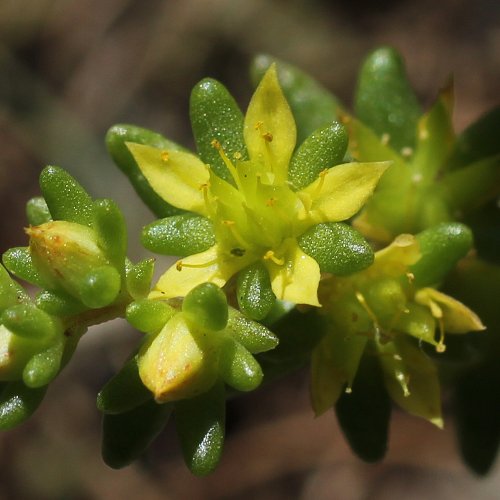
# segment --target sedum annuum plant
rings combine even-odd
[[[450,392],[463,458],[477,473],[487,473],[495,458],[500,438],[499,400],[488,388],[500,382],[497,314],[500,279],[496,198],[500,191],[499,147],[494,135],[500,121],[497,108],[457,136],[451,127],[452,93],[450,85],[428,112],[422,113],[405,73],[401,57],[391,48],[380,48],[367,58],[360,74],[353,115],[313,79],[296,68],[266,56],[256,57],[251,69],[257,87],[244,116],[225,86],[213,79],[203,79],[191,93],[190,111],[196,154],[154,132],[131,125],[115,125],[105,137],[110,155],[157,218],[142,230],[142,244],[151,252],[179,258],[153,285],[154,259],[132,263],[127,257],[127,229],[121,211],[111,199],[94,200],[74,178],[58,167],[45,167],[40,176],[41,196],[27,202],[29,246],[6,250],[0,270],[0,428],[7,429],[24,422],[39,405],[49,384],[70,360],[87,328],[117,317],[123,317],[144,336],[126,363],[100,390],[96,403],[103,416],[103,458],[111,467],[123,467],[142,455],[173,414],[186,465],[198,476],[212,472],[220,459],[224,440],[226,399],[309,364],[312,407],[317,416],[333,408],[353,451],[368,462],[384,457],[392,403],[442,428],[441,391],[444,384]],[[13,276],[39,290],[30,294]]]

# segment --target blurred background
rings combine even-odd
[[[153,219],[107,156],[103,140],[107,128],[122,121],[153,129],[186,146],[193,146],[187,111],[190,89],[207,75],[223,81],[244,109],[252,92],[247,66],[256,53],[269,53],[309,71],[349,107],[362,57],[378,45],[389,44],[399,49],[407,61],[408,73],[424,106],[428,106],[441,86],[453,75],[456,91],[455,125],[458,131],[500,101],[500,3],[496,0],[420,0],[338,1],[316,0],[105,0],[0,0],[0,250],[26,244],[24,207],[26,199],[39,193],[36,180],[42,167],[51,163],[66,168],[96,197],[113,196],[129,219],[131,259],[145,255],[139,244],[140,227]],[[378,465],[365,465],[353,457],[339,433],[333,413],[315,420],[309,408],[306,371],[229,404],[227,445],[220,468],[210,478],[194,479],[184,467],[172,427],[168,427],[142,461],[119,472],[105,467],[100,456],[100,418],[95,405],[95,393],[119,367],[140,337],[120,321],[94,328],[85,338],[73,361],[53,385],[40,409],[28,423],[0,437],[0,499],[9,499],[191,499],[372,499],[421,498],[494,500],[500,490],[499,465],[487,479],[477,480],[460,463],[450,421],[443,433],[429,424],[395,414],[387,460]]]

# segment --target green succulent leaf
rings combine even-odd
[[[60,167],[52,166],[47,166],[42,171],[40,175],[40,188],[53,220],[65,220],[69,222],[77,223],[91,227],[93,222],[93,209],[92,200],[90,196],[86,191],[70,174]]]
[[[215,331],[221,330],[226,327],[228,319],[228,309],[226,296],[218,286],[212,283],[207,282],[199,285],[191,290],[186,296],[183,301],[182,310],[186,318],[201,329]]]
[[[26,213],[29,224],[36,226],[48,222],[52,220],[52,218],[49,209],[45,200],[43,197],[34,197],[29,200],[26,205]]]
[[[288,179],[296,190],[299,190],[314,182],[321,172],[342,162],[346,153],[348,141],[348,137],[345,128],[339,122],[333,122],[314,131],[298,148],[295,152],[291,160],[288,173]]]
[[[46,349],[34,355],[27,363],[23,371],[23,381],[28,387],[37,388],[45,386],[51,382],[56,377],[60,370],[65,344],[61,336],[58,340]]]
[[[440,283],[453,268],[456,264],[458,260],[465,256],[472,246],[473,242],[472,233],[468,227],[460,223],[442,223],[419,233],[416,237],[420,247],[421,257],[410,269],[415,278],[414,283],[416,287],[421,287],[433,285]]]
[[[174,308],[173,308],[165,302],[154,300],[142,299],[131,303],[127,308],[126,313],[126,318],[129,323],[136,328],[141,331],[148,334],[157,334],[176,312]]]
[[[383,458],[387,449],[388,431],[391,412],[391,403],[384,386],[382,374],[375,357],[367,355],[362,360],[350,392],[344,392],[340,397],[335,405],[336,414],[341,428],[353,451],[362,459],[368,462],[375,462]]]
[[[500,145],[497,132],[500,126],[500,106],[497,106],[483,115],[479,119],[464,130],[456,139],[453,150],[448,159],[447,164],[447,168],[452,169],[458,169],[485,158],[492,156],[498,156],[500,153]]]
[[[112,303],[117,297],[120,291],[121,283],[121,278],[119,273],[115,267],[108,265],[97,267],[88,272],[84,278],[77,284],[80,299],[88,308],[99,308],[104,307]]]
[[[5,430],[10,429],[22,423],[32,415],[42,401],[46,391],[46,387],[36,388],[29,388],[20,381],[15,381],[3,385],[0,390],[0,430]]]
[[[373,251],[368,243],[360,233],[345,223],[322,223],[314,226],[305,232],[298,240],[299,244],[303,251],[309,255],[318,262],[321,271],[331,273],[340,276],[348,275],[361,270],[367,267],[373,263],[374,256]]]
[[[460,377],[456,384],[454,401],[455,405],[457,428],[461,454],[466,464],[477,474],[482,476],[487,474],[495,463],[500,445],[500,402],[499,391],[491,389],[500,387],[500,377],[498,369],[498,364],[494,361],[489,361],[469,370]]]
[[[203,252],[211,247],[215,244],[215,236],[212,224],[208,218],[202,216],[191,214],[184,214],[173,216],[158,220],[144,227],[141,240],[145,247],[153,252],[164,255],[172,255],[183,257]]]
[[[11,278],[5,267],[0,264],[0,313],[6,308],[29,300],[29,297],[22,287]]]
[[[262,262],[258,261],[239,272],[237,282],[237,298],[239,307],[242,312],[249,317],[255,320],[262,320],[269,314],[276,300],[276,298],[272,289],[269,274],[266,268]]]
[[[144,404],[153,397],[152,393],[144,386],[139,376],[138,359],[136,355],[126,362],[119,372],[112,377],[99,392],[97,398],[97,406],[99,410],[106,414],[117,414],[126,413]]]
[[[44,283],[39,273],[35,267],[32,260],[29,247],[15,247],[8,250],[3,254],[2,258],[4,266],[15,276],[29,283],[43,287]]]
[[[219,372],[224,382],[239,391],[247,392],[256,389],[262,381],[263,377],[262,369],[256,360],[248,350],[232,338],[229,338],[223,343],[220,357],[219,368]]]
[[[12,306],[4,311],[0,317],[0,322],[13,332],[18,336],[28,338],[43,343],[49,341],[61,333],[62,326],[57,320],[38,308],[33,303],[25,303]]]
[[[225,432],[225,394],[224,385],[220,383],[213,386],[211,390],[195,398],[179,401],[175,406],[175,421],[178,435],[180,439],[185,462],[193,474],[200,476],[206,475],[213,471],[217,465],[221,456]]]
[[[51,315],[60,317],[76,315],[84,311],[87,307],[79,301],[63,292],[54,292],[47,290],[43,290],[38,294],[37,294],[35,302],[37,307],[42,310]]]
[[[417,98],[408,80],[403,60],[395,49],[388,47],[381,47],[370,54],[366,59],[360,71],[355,99],[355,113],[358,118],[370,127],[381,137],[385,135],[394,149],[399,152],[408,147],[413,149],[415,145],[417,121],[421,113]]]
[[[191,93],[190,106],[190,116],[198,153],[203,162],[209,164],[214,172],[220,177],[229,182],[234,182],[218,149],[214,147],[212,141],[216,140],[221,146],[224,153],[229,159],[247,160],[248,156],[243,135],[243,115],[234,99],[225,87],[219,82],[213,79],[205,78],[196,85]]]
[[[114,201],[107,199],[102,199],[94,201],[94,217],[93,226],[96,232],[98,245],[104,253],[109,261],[119,271],[124,270],[127,247],[127,233],[125,221],[121,211]]]
[[[233,308],[229,308],[229,316],[226,331],[230,333],[233,338],[253,354],[268,351],[275,348],[278,344],[278,338],[267,328],[263,325],[250,319]]]
[[[143,144],[162,149],[179,151],[185,149],[177,144],[150,130],[132,125],[124,124],[117,124],[109,129],[106,135],[106,145],[109,153],[115,163],[128,178],[137,193],[143,201],[152,211],[157,217],[165,217],[182,212],[163,200],[160,196],[156,194],[142,173],[126,145],[127,142]]]
[[[127,261],[126,264],[126,279],[127,289],[130,294],[135,300],[139,300],[145,298],[149,293],[153,276],[155,263],[154,259],[146,259],[134,264]]]
[[[103,418],[102,441],[102,455],[105,463],[115,469],[123,468],[141,456],[164,428],[170,416],[172,409],[171,405],[165,404],[160,405],[151,400],[127,412],[118,414],[105,414]]]

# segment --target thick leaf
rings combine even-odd
[[[160,405],[151,400],[125,413],[115,414],[105,414],[103,418],[102,443],[102,455],[106,464],[115,469],[125,467],[142,455],[162,430],[166,424],[171,413],[171,406],[167,404]]]
[[[211,390],[195,398],[179,401],[175,407],[175,421],[178,434],[180,439],[185,462],[193,474],[200,476],[207,475],[216,468],[221,456],[225,432],[225,392],[223,384],[218,383]]]
[[[326,272],[341,276],[348,275],[361,270],[367,267],[373,263],[374,257],[373,251],[367,241],[362,237],[360,233],[346,224],[342,223],[323,223],[312,227],[297,239],[300,247],[319,264],[321,272]]]
[[[381,137],[386,135],[391,146],[399,152],[405,148],[413,148],[415,144],[417,121],[421,112],[416,96],[407,78],[403,60],[396,50],[389,47],[383,47],[376,50],[367,57],[360,72],[355,100],[355,113],[358,118],[373,129]]]
[[[183,214],[158,220],[144,227],[142,234],[141,241],[145,247],[153,252],[164,255],[172,255],[183,257],[199,253],[207,250],[216,243],[215,236],[212,224],[208,218],[192,214]]]
[[[40,178],[40,186],[44,198],[46,202],[51,215],[54,220],[64,220],[89,226],[92,226],[93,220],[93,211],[92,200],[90,196],[84,189],[71,175],[61,168],[54,166],[48,166],[41,171]]]
[[[298,148],[295,152],[290,163],[288,175],[288,179],[296,190],[302,189],[313,182],[322,171],[341,163],[346,153],[348,138],[345,128],[339,122],[333,122],[314,131]]]
[[[161,135],[150,130],[132,125],[124,124],[119,124],[110,128],[106,135],[106,145],[111,156],[115,163],[129,179],[134,188],[145,204],[159,217],[165,217],[181,212],[179,210],[168,203],[159,196],[153,189],[142,173],[126,145],[127,142],[143,144],[162,149],[171,150],[184,150],[181,146],[165,138]]]
[[[190,114],[192,127],[199,155],[201,159],[211,167],[218,176],[229,182],[233,182],[232,177],[218,149],[213,146],[214,139],[220,144],[221,150],[229,161],[238,160],[247,160],[248,156],[243,136],[243,115],[234,99],[224,86],[216,80],[206,78],[197,84],[191,93],[190,106]]]
[[[387,449],[388,432],[391,409],[391,404],[383,383],[382,374],[375,357],[365,356],[362,360],[350,392],[342,394],[335,406],[336,415],[342,430],[352,449],[360,458],[368,462],[375,462],[383,458]]]

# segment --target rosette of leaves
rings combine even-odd
[[[198,475],[204,475],[212,471],[219,461],[224,440],[226,385],[237,391],[249,392],[260,386],[264,373],[253,355],[275,348],[279,340],[266,327],[247,318],[227,304],[226,297],[219,287],[211,283],[203,283],[192,289],[183,300],[181,307],[174,307],[165,301],[146,299],[131,304],[127,309],[127,320],[147,336],[138,352],[102,390],[98,398],[98,405],[104,414],[103,457],[111,467],[122,467],[142,454],[166,423],[172,411],[173,412],[186,463],[192,472]]]

